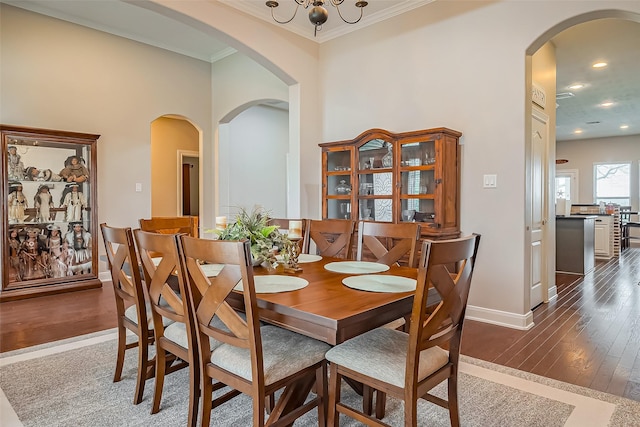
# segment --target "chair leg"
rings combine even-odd
[[[212,402],[213,394],[213,382],[211,378],[207,377],[203,374],[200,378],[201,391],[202,403],[200,409],[201,427],[210,427],[211,412],[213,406]]]
[[[339,414],[337,411],[337,405],[340,401],[340,397],[341,377],[337,371],[337,365],[331,363],[330,368],[330,372],[329,376],[330,380],[329,391],[329,398],[328,413],[327,426],[332,427],[339,427]]]
[[[200,397],[200,374],[197,361],[191,361],[188,368],[189,370],[190,384],[189,397],[189,401],[188,426],[195,427],[197,422],[198,409]]]
[[[327,364],[325,360],[321,365],[316,371],[316,378],[315,387],[317,396],[321,399],[319,403],[318,410],[318,426],[323,427],[327,426],[328,395],[327,374]]]
[[[166,353],[164,349],[158,346],[158,342],[156,342],[156,369],[155,384],[153,400],[151,412],[153,414],[159,412],[162,393],[166,367]]]
[[[121,378],[124,362],[126,347],[126,330],[119,320],[118,331],[118,341],[117,356],[116,365],[113,382],[120,382]]]
[[[147,377],[147,367],[149,363],[148,358],[148,346],[146,340],[139,338],[138,353],[138,370],[137,375],[136,388],[134,398],[134,404],[138,404],[142,401],[144,392],[145,385]]]
[[[368,415],[372,415],[373,399],[374,389],[373,389],[369,386],[365,384],[363,384],[363,412]]]
[[[448,380],[448,406],[450,418],[451,426],[454,427],[459,427],[460,424],[459,419],[458,396],[457,389],[457,372],[454,371]]]
[[[381,419],[383,419],[385,415],[386,399],[386,393],[378,390],[376,392],[376,418]]]

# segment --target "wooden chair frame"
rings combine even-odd
[[[142,282],[138,258],[131,228],[115,228],[103,223],[99,225],[102,232],[109,269],[111,274],[116,306],[117,318],[118,346],[114,382],[119,382],[121,378],[126,350],[138,347],[138,366],[134,399],[134,404],[138,404],[142,401],[146,380],[154,376],[155,370],[155,359],[149,359],[149,346],[154,343],[153,329],[149,327],[147,315],[145,289]],[[137,323],[125,316],[126,309],[134,304],[137,317]],[[136,334],[137,341],[127,344],[127,329]]]
[[[386,393],[405,401],[405,426],[417,426],[417,399],[422,398],[449,410],[451,426],[459,426],[459,415],[457,397],[457,383],[460,343],[469,290],[480,239],[479,234],[463,238],[423,243],[416,292],[414,298],[405,367],[405,382],[402,388],[346,368],[336,363],[330,363],[330,399],[328,425],[338,426],[340,412],[370,426],[386,426],[379,419],[383,418]],[[379,391],[380,401],[376,402],[376,418],[356,409],[347,406],[340,401],[340,385],[343,377],[358,381]],[[449,354],[447,363],[422,380],[418,381],[418,366],[420,354],[424,350],[444,344],[448,346]],[[428,393],[433,387],[448,379],[448,400],[441,399]],[[428,290],[431,284],[441,296],[441,301],[433,311],[428,310]]]
[[[165,375],[178,369],[189,367],[190,391],[188,419],[188,426],[196,425],[199,393],[197,353],[193,351],[195,340],[191,326],[193,324],[185,293],[178,279],[181,272],[181,266],[177,249],[177,234],[164,234],[135,230],[134,234],[143,270],[154,323],[154,334],[156,346],[156,362],[155,366],[156,376],[154,393],[151,414],[158,413],[160,406]],[[188,348],[182,346],[164,336],[165,328],[162,317],[185,324]],[[158,256],[162,258],[156,266],[152,258]],[[172,283],[178,283],[180,288],[178,293]]]
[[[406,266],[417,268],[418,243],[420,238],[420,225],[417,223],[397,223],[399,224],[376,222],[367,222],[361,221],[358,227],[357,260],[363,260],[364,253],[367,249],[373,254],[376,262],[382,263],[390,266],[395,265],[400,265],[400,261],[406,262]],[[407,256],[406,261],[402,259]]]
[[[140,230],[164,234],[186,234],[193,237],[199,237],[199,233],[198,216],[183,216],[181,217],[153,217],[149,219],[139,219]]]
[[[270,412],[266,425],[275,427],[291,425],[295,419],[317,406],[319,415],[319,425],[325,425],[327,387],[326,382],[327,367],[325,359],[273,383],[267,384],[263,367],[263,354],[261,332],[254,282],[249,241],[229,241],[196,239],[186,236],[181,237],[183,276],[191,302],[197,338],[203,401],[200,414],[202,426],[206,427],[210,425],[212,409],[240,393],[251,395],[253,402],[253,426],[265,426],[265,411],[269,396],[284,388],[280,398]],[[222,368],[211,362],[212,353],[209,344],[211,338],[228,345],[248,350],[251,358],[251,381]],[[243,284],[246,320],[241,317],[225,300],[241,279]],[[224,269],[214,278],[208,278],[200,267],[200,262],[224,264]],[[214,379],[228,385],[232,391],[212,400]],[[306,402],[294,403],[296,396],[307,395],[314,382],[318,383],[316,397]],[[220,320],[224,326],[213,323],[214,317]]]
[[[352,259],[352,242],[355,226],[355,222],[351,220],[326,219],[324,220],[307,220],[306,228],[306,232],[304,233],[302,251],[304,253],[310,253],[311,242],[315,243],[318,255],[329,257],[335,257],[347,259]]]

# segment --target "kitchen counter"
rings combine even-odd
[[[592,271],[595,265],[595,221],[598,215],[588,214],[579,214],[581,215],[556,216],[556,271],[583,275]]]

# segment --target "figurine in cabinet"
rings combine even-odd
[[[91,234],[84,229],[82,222],[74,222],[69,225],[73,228],[65,235],[65,240],[74,253],[69,267],[71,272],[74,274],[82,274],[90,272],[92,263],[91,258],[91,249],[92,243],[91,238]]]
[[[68,182],[74,182],[81,183],[87,181],[89,177],[89,173],[88,169],[84,165],[84,161],[81,157],[73,155],[67,158],[65,162],[65,167],[61,170],[59,174],[62,179]]]
[[[24,179],[30,181],[53,181],[57,182],[63,180],[60,176],[52,172],[51,169],[47,169],[41,170],[33,166],[31,166],[26,168],[25,173]]]
[[[87,205],[87,200],[81,191],[79,191],[79,184],[70,184],[64,189],[63,196],[60,207],[66,208],[66,213],[65,220],[68,222],[82,221],[82,211]]]
[[[393,150],[393,145],[389,143],[386,143],[388,152],[383,156],[382,161],[382,166],[385,168],[389,168],[393,166],[393,155],[392,148]]]
[[[63,241],[60,231],[60,227],[56,225],[49,225],[48,228],[49,232],[48,243],[49,257],[51,276],[55,278],[65,277],[69,273],[68,264],[68,260],[73,259],[67,255],[69,255],[69,246],[67,241],[66,244],[66,248],[63,248],[65,241]]]
[[[20,223],[26,218],[25,211],[28,207],[28,203],[26,197],[24,196],[22,184],[18,183],[14,183],[10,185],[8,200],[8,213],[9,223]]]
[[[54,205],[50,189],[48,185],[40,185],[37,193],[34,197],[34,206],[36,209],[36,221],[41,222],[49,222],[52,218],[52,214],[51,209]]]
[[[37,279],[46,277],[46,270],[48,266],[48,258],[46,255],[46,247],[39,237],[40,231],[38,228],[32,227],[26,230],[27,237],[22,243],[20,247],[20,258],[22,266],[24,270],[23,279],[28,280]]]
[[[21,156],[17,153],[17,146],[8,146],[8,176],[9,180],[22,180],[24,177],[24,166],[21,160]]]
[[[9,236],[9,263],[10,277],[17,281],[22,281],[22,276],[20,266],[19,254],[20,250],[21,243],[19,237],[19,229],[14,227],[10,229]]]

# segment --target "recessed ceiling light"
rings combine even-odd
[[[622,125],[621,124],[620,129],[628,129],[629,127],[629,125]]]
[[[574,132],[574,134],[580,134],[584,132],[580,129],[576,129]]]
[[[597,62],[592,65],[593,68],[602,68],[607,66],[608,64],[605,62]]]
[[[582,84],[573,84],[575,85],[568,86],[568,88],[574,90],[583,88],[585,86]]]
[[[600,104],[601,107],[609,107],[613,105],[615,103],[611,102],[605,102]]]

